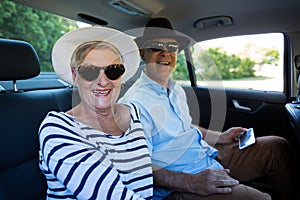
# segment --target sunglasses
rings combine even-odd
[[[77,68],[77,71],[80,76],[80,77],[89,82],[96,80],[99,76],[101,68],[102,70],[103,68],[104,72],[108,79],[112,80],[116,80],[121,77],[124,73],[125,72],[125,68],[123,64],[112,64],[107,66],[101,67],[92,65],[86,66],[87,65],[82,65]]]
[[[145,48],[151,49],[152,52],[158,52],[164,50],[164,48],[168,51],[173,53],[177,52],[179,48],[179,44],[176,42],[165,42],[165,43],[157,41],[154,41],[146,43],[146,45],[144,45],[144,49]]]

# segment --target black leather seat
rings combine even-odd
[[[286,112],[290,122],[291,127],[290,134],[290,140],[291,142],[299,152],[300,148],[300,76],[299,74],[297,88],[298,86],[298,92],[296,96],[296,100],[291,103],[286,104],[285,107]]]
[[[38,165],[39,159],[38,150],[39,152],[38,131],[39,125],[43,119],[50,110],[65,111],[71,108],[72,104],[72,89],[67,87],[65,88],[42,90],[24,91],[18,90],[16,82],[22,79],[26,79],[34,77],[38,75],[40,71],[39,60],[34,48],[29,44],[25,42],[13,40],[0,39],[0,81],[6,81],[11,80],[15,86],[13,91],[7,91],[2,89],[0,93],[0,183],[0,200],[27,200],[46,199],[47,184],[44,176],[41,172]]]

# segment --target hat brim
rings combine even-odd
[[[92,26],[94,27],[89,27],[81,28],[71,31],[67,33],[57,40],[52,50],[52,61],[53,67],[57,75],[63,80],[72,85],[74,85],[71,70],[71,57],[74,51],[77,47],[83,43],[91,41],[103,41],[108,42],[115,46],[118,49],[122,56],[122,62],[125,67],[125,72],[122,76],[122,82],[125,82],[133,76],[136,72],[139,66],[140,60],[139,52],[137,45],[131,37],[126,34],[114,29],[103,27]]]
[[[188,37],[181,33],[176,31],[163,28],[151,27],[147,27],[146,29],[145,27],[144,33],[146,32],[149,34],[145,35],[145,34],[139,37],[136,37],[134,40],[140,49],[147,41],[160,38],[171,38],[176,40],[179,44],[179,51],[180,51],[189,46],[192,42],[192,40]]]

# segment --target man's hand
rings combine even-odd
[[[238,141],[239,136],[242,132],[247,131],[247,129],[242,127],[233,127],[221,133],[218,142],[217,140],[217,144],[227,144],[232,143]]]
[[[220,193],[228,193],[232,192],[231,187],[239,184],[239,181],[229,176],[229,169],[220,170],[218,169],[207,169],[197,174],[188,176],[186,184],[186,190],[189,192],[197,194],[203,196]]]
[[[154,179],[154,184],[156,187],[160,187],[168,189],[179,192],[184,192],[197,194],[202,196],[206,196],[211,194],[224,193],[228,193],[232,192],[231,187],[239,184],[239,181],[234,179],[229,176],[229,169],[223,169],[225,170],[217,169],[208,169],[201,172],[197,174],[189,174],[178,172],[168,170],[160,168],[160,169],[153,167],[156,169],[153,171]]]

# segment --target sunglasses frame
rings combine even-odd
[[[75,69],[81,78],[89,82],[91,82],[95,80],[99,77],[101,69],[102,70],[104,70],[104,72],[107,78],[114,81],[115,80],[119,79],[125,72],[125,66],[122,64],[109,64],[111,65],[104,66],[86,65],[81,65],[76,68]],[[117,72],[118,74],[111,74],[114,73],[110,70],[115,69],[115,73]]]
[[[149,49],[153,52],[159,52],[164,50],[168,50],[166,51],[174,53],[178,52],[179,47],[179,43],[177,42],[168,42],[152,41],[148,41],[150,42],[146,42],[146,44],[142,46],[144,46],[144,48]]]

